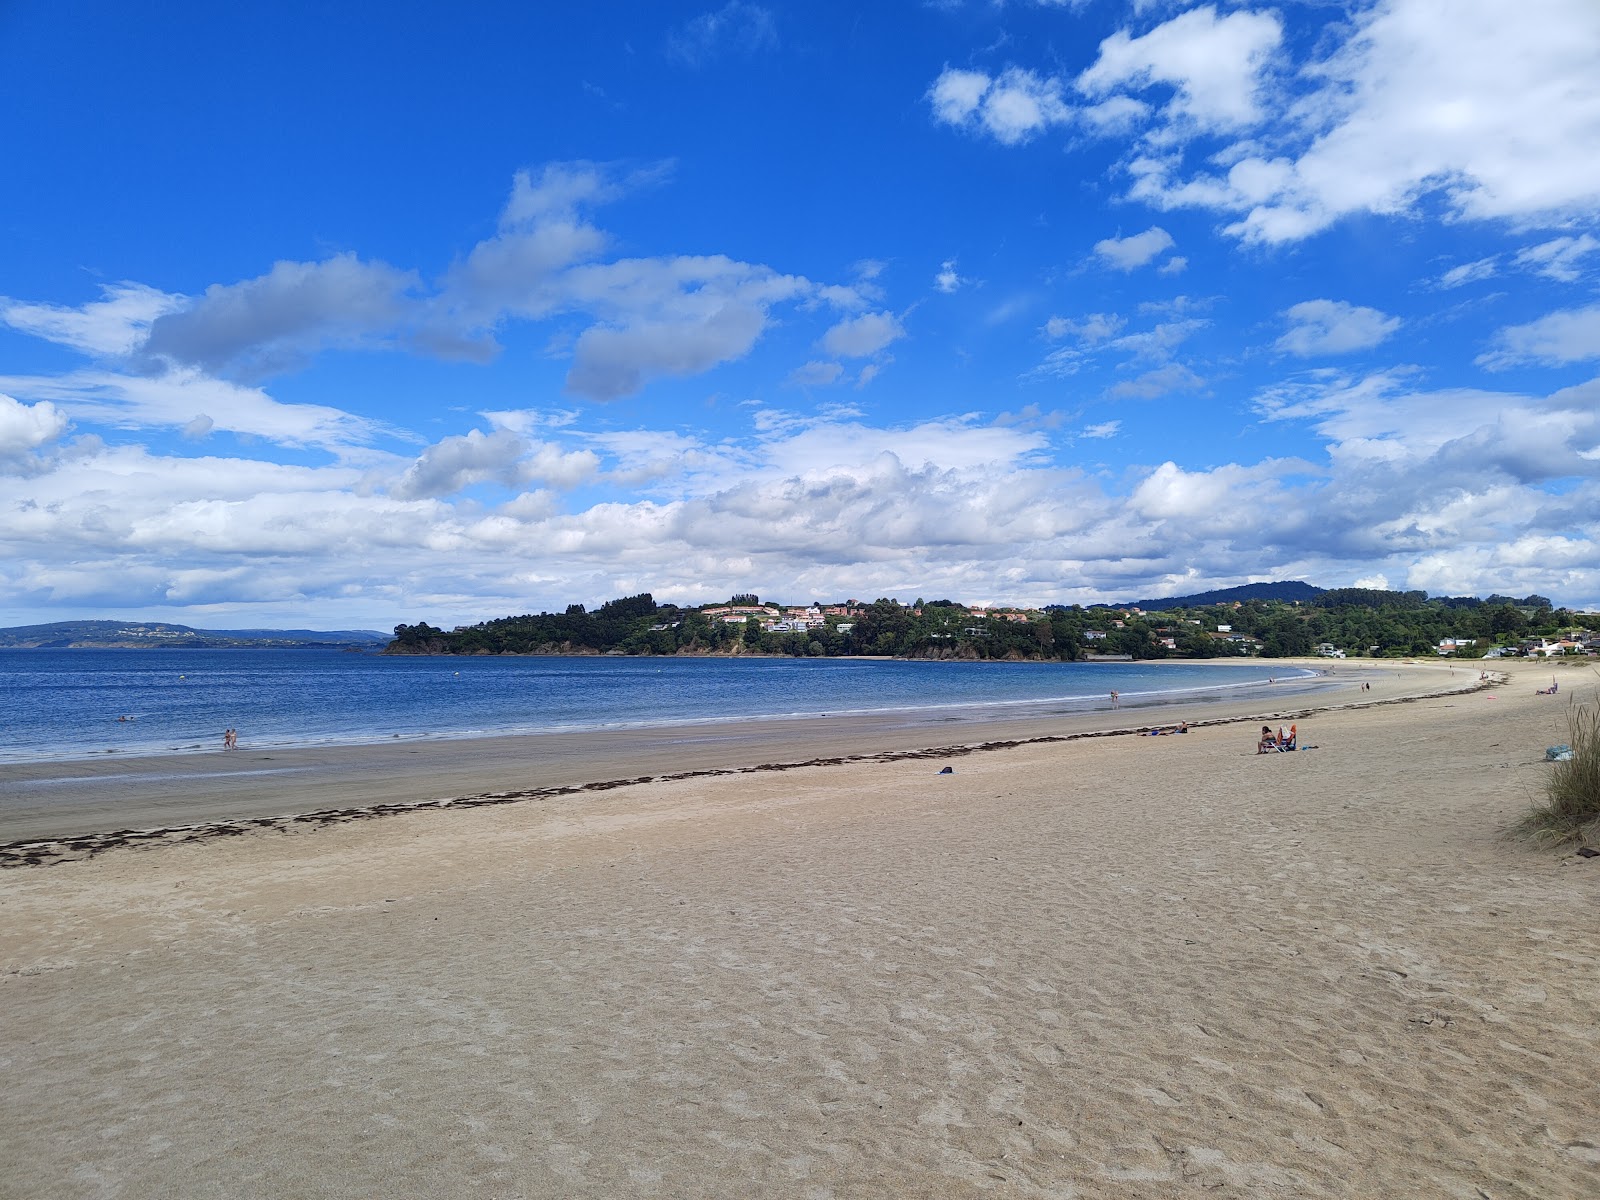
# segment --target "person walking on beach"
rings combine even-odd
[[[230,727],[224,732],[224,751],[236,750],[237,746],[237,738],[236,731]]]
[[[1113,709],[1119,708],[1119,694],[1116,690],[1112,690],[1110,694],[1111,705]]]

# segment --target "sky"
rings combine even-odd
[[[452,625],[650,591],[659,602],[700,603],[748,592],[783,602],[921,597],[1003,606],[1117,601],[1282,579],[1453,595],[1538,592],[1574,607],[1600,607],[1600,5],[1593,0],[1284,0],[1276,5],[1110,0],[506,4],[0,1],[0,625],[112,616],[217,627],[389,628],[401,621]]]

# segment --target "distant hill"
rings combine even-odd
[[[62,622],[0,629],[0,648],[141,648],[158,647],[209,648],[381,647],[391,641],[391,634],[368,630],[321,631],[298,629],[285,630],[269,629],[209,630],[157,622],[94,620]]]
[[[1117,605],[1097,606],[1093,607],[1139,608],[1150,611],[1180,608],[1191,608],[1245,601],[1254,599],[1273,600],[1289,603],[1311,601],[1328,590],[1300,581],[1283,581],[1251,584],[1182,596],[1136,600]]]

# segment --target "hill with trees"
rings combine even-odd
[[[1154,601],[1167,607],[1149,610],[1054,606],[1041,610],[977,610],[946,599],[903,605],[893,599],[812,606],[804,617],[744,594],[727,603],[694,607],[657,604],[649,593],[609,601],[593,612],[576,603],[562,611],[501,618],[447,631],[425,623],[398,626],[386,654],[542,654],[872,656],[937,659],[1074,660],[1101,654],[1137,659],[1306,656],[1325,645],[1351,656],[1397,657],[1434,654],[1443,638],[1471,642],[1455,652],[1462,657],[1477,657],[1494,646],[1514,647],[1524,638],[1600,628],[1600,614],[1577,614],[1554,608],[1545,596],[1440,597],[1369,589],[1315,589],[1309,599],[1256,598],[1201,604]]]
[[[158,622],[81,620],[0,629],[0,648],[62,649],[67,648],[301,648],[354,647],[375,649],[389,642],[388,636],[375,630],[322,631],[299,629],[281,630],[267,629],[211,630]]]

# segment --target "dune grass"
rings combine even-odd
[[[1559,845],[1574,842],[1589,844],[1600,841],[1600,700],[1570,702],[1568,707],[1569,741],[1572,751],[1571,760],[1553,764],[1546,785],[1546,800],[1535,806],[1517,826],[1517,833],[1536,844]]]

